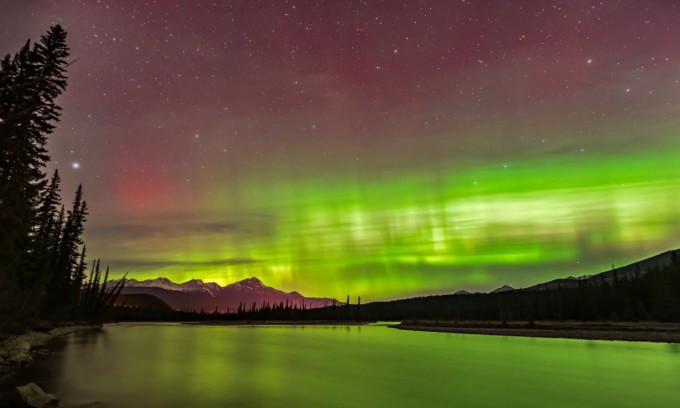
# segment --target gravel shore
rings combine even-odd
[[[80,331],[100,330],[102,325],[69,325],[41,331],[30,331],[20,335],[1,335],[0,340],[0,407],[52,407],[57,406],[59,402],[58,398],[44,391],[33,382],[29,382],[24,385],[15,386],[12,375],[20,368],[30,365],[34,357],[51,353],[45,346],[52,340],[57,337]]]
[[[391,327],[404,330],[424,331],[487,335],[558,338],[600,340],[640,341],[647,342],[680,343],[680,323],[638,322],[561,322],[543,321],[530,324],[526,322],[463,322],[441,321],[408,321]]]

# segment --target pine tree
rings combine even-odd
[[[45,285],[49,279],[50,263],[55,247],[55,243],[53,239],[55,228],[61,231],[61,225],[59,224],[60,214],[57,209],[61,205],[60,188],[60,176],[56,169],[42,196],[41,202],[36,212],[36,225],[34,233],[30,265],[29,269],[30,279],[37,280],[39,285]]]
[[[79,186],[75,194],[71,210],[68,210],[65,222],[63,220],[63,209],[60,214],[58,222],[64,222],[58,240],[58,244],[52,258],[54,261],[51,266],[50,293],[49,307],[54,308],[61,304],[66,306],[76,304],[84,276],[84,270],[85,266],[83,250],[80,249],[83,244],[82,235],[87,214],[87,206],[83,198],[82,186]]]
[[[85,278],[85,272],[87,265],[85,261],[86,257],[86,247],[87,246],[83,245],[78,264],[74,274],[74,282],[72,286],[74,292],[73,295],[73,299],[78,299],[81,293]],[[106,275],[108,276],[108,266]]]
[[[11,225],[14,239],[18,239],[15,250],[27,250],[28,238],[35,221],[34,210],[37,206],[41,191],[45,185],[45,175],[43,170],[49,158],[46,148],[47,136],[54,130],[54,122],[58,122],[60,108],[55,104],[55,100],[66,87],[66,78],[64,74],[67,65],[68,49],[66,45],[66,32],[58,25],[53,27],[32,48],[29,41],[13,58],[5,57],[0,67],[0,209],[6,219],[13,221]]]
[[[61,203],[60,185],[61,179],[57,170],[55,170],[51,179],[44,192],[43,192],[41,201],[36,213],[36,221],[35,242],[38,246],[47,241],[50,228],[54,221],[58,213],[57,209]]]
[[[29,41],[12,59],[7,55],[0,65],[0,223],[3,227],[3,232],[0,236],[0,275],[18,277],[14,279],[23,287],[30,285],[30,280],[21,275],[26,264],[26,255],[31,249],[32,234],[38,224],[36,213],[46,181],[43,169],[49,158],[46,149],[47,136],[53,132],[55,122],[59,119],[60,108],[54,102],[66,87],[65,69],[67,65],[68,49],[65,42],[66,32],[58,25],[52,27],[46,35],[42,36],[40,41],[32,46]]]
[[[44,235],[39,235],[50,221],[41,215],[41,210],[46,210],[44,199],[51,200],[55,197],[47,193],[44,169],[49,159],[46,148],[47,139],[59,118],[60,109],[54,102],[66,87],[65,70],[67,66],[68,48],[66,44],[66,32],[59,26],[54,26],[33,46],[29,40],[15,56],[7,55],[0,63],[0,313],[16,321],[34,313],[44,293],[44,286],[48,279],[44,256],[50,258],[44,251]],[[59,180],[53,180],[57,186]]]
[[[65,208],[62,204],[60,210],[48,233],[49,258],[48,263],[48,272],[52,275],[59,260],[59,251],[61,247],[61,241],[65,224],[65,219],[66,215]],[[48,279],[53,278],[50,275]]]

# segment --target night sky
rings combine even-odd
[[[254,275],[273,287],[319,296],[360,296],[367,301],[430,293],[492,289],[505,283],[517,287],[558,277],[598,272],[680,246],[680,5],[674,1],[349,1],[3,1],[0,10],[0,52],[16,52],[28,38],[37,39],[54,22],[64,25],[75,62],[69,69],[69,87],[59,101],[65,112],[49,142],[52,164],[62,172],[64,201],[69,202],[77,184],[82,182],[90,210],[85,237],[89,254],[111,266],[115,278],[127,271],[136,279],[164,276],[177,281],[199,278],[225,284]]]

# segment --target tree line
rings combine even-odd
[[[350,305],[349,298],[344,306],[337,302],[332,302],[320,308],[313,308],[304,301],[300,304],[288,300],[277,302],[262,301],[261,303],[253,302],[249,304],[241,301],[235,310],[228,309],[222,311],[217,307],[211,311],[203,308],[199,310],[174,310],[165,304],[163,308],[156,305],[150,306],[141,302],[125,302],[126,298],[136,295],[121,295],[122,301],[117,303],[115,307],[111,309],[108,318],[113,320],[134,321],[147,321],[151,320],[174,321],[283,321],[310,320],[349,321],[361,321],[360,308],[360,296],[357,305]],[[145,294],[144,296],[154,296]]]
[[[50,159],[46,144],[62,113],[55,100],[66,90],[69,49],[66,42],[67,33],[60,25],[54,25],[35,43],[28,42],[13,56],[8,54],[0,62],[0,317],[0,331],[27,325],[38,319],[57,321],[70,319],[93,318],[104,300],[109,298],[112,291],[120,291],[124,282],[117,287],[106,290],[107,275],[102,280],[98,260],[92,265],[87,283],[86,249],[82,237],[89,209],[83,195],[82,186],[78,186],[69,209],[62,203],[60,187],[61,178],[57,169],[48,180],[45,169]]]
[[[673,251],[668,264],[654,266],[643,270],[639,268],[632,273],[620,274],[613,270],[613,279],[605,279],[605,273],[580,281],[577,286],[559,286],[546,289],[523,289],[497,293],[462,294],[440,295],[362,304],[360,297],[355,304],[350,304],[349,295],[345,305],[335,305],[312,309],[295,307],[283,304],[242,305],[235,311],[225,313],[205,311],[184,312],[119,308],[114,311],[119,318],[133,320],[253,321],[272,320],[349,321],[395,321],[418,320],[479,321],[520,321],[533,322],[538,320],[619,321],[649,321],[680,322],[680,258],[677,251]]]
[[[0,331],[36,320],[100,319],[108,311],[123,287],[125,277],[112,287],[108,283],[108,267],[102,272],[99,259],[93,262],[88,272],[83,234],[88,212],[82,186],[78,187],[68,209],[62,202],[60,186],[61,178],[57,169],[48,179],[45,169],[50,159],[46,145],[62,112],[55,100],[66,90],[69,49],[66,42],[67,32],[56,24],[34,44],[29,41],[14,56],[8,55],[0,61]],[[113,316],[136,319],[143,315],[145,319],[184,320],[397,320],[420,319],[473,320],[643,320],[680,321],[680,263],[675,252],[670,263],[607,281],[590,280],[574,288],[560,287],[547,290],[520,290],[491,294],[453,295],[433,296],[361,305],[360,297],[355,304],[336,305],[315,309],[285,304],[241,304],[237,311],[226,313],[202,311],[187,312],[135,310],[119,306]]]
[[[541,290],[515,290],[500,293],[432,296],[388,302],[371,303],[364,306],[362,312],[365,318],[383,320],[451,320],[455,321],[478,320],[507,322],[514,321],[556,320],[605,321],[680,321],[680,263],[676,250],[668,264],[651,267],[644,270],[639,269],[632,274],[617,276],[610,282],[597,276],[586,281],[581,281],[577,287],[559,287]]]

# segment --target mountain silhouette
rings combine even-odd
[[[140,281],[135,279],[128,279],[122,292],[123,295],[139,294],[148,294],[156,297],[176,310],[187,311],[207,311],[234,312],[242,304],[249,308],[253,303],[260,307],[263,303],[276,304],[288,304],[298,308],[315,308],[341,304],[335,299],[306,297],[296,291],[287,292],[265,285],[262,281],[255,277],[248,278],[223,287],[213,282],[204,282],[199,279],[192,279],[183,283],[176,283],[167,278],[159,277],[154,279]]]

